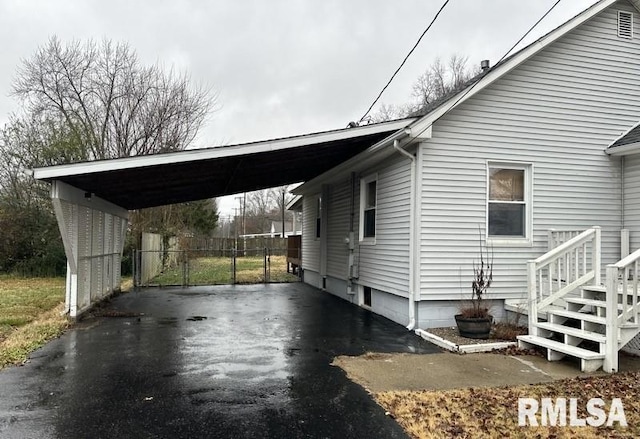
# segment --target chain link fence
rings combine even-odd
[[[135,250],[133,255],[134,269],[134,286],[185,286],[235,284],[248,284],[276,282],[294,282],[299,280],[298,271],[287,262],[288,250],[285,248],[264,248],[222,249],[199,249],[156,251]],[[150,275],[144,261],[154,261],[154,271]]]

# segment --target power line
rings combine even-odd
[[[451,0],[445,0],[445,1],[436,14],[430,23],[427,27],[422,33],[414,45],[405,57],[399,66],[386,84],[382,89],[373,102],[364,114],[360,119],[359,122],[363,121],[378,101],[382,95],[389,86],[404,65],[408,59],[418,46],[422,39],[432,26],[440,14],[449,2]]]
[[[558,0],[532,25],[518,41],[513,45],[509,49],[499,60],[494,66],[494,68],[500,65],[501,62],[510,54],[512,50],[526,38],[544,18],[546,18],[560,2],[562,0]],[[453,109],[480,81],[483,78],[481,78],[474,83],[455,101],[453,105],[450,106],[448,110],[443,113],[440,118],[444,117],[447,113]]]

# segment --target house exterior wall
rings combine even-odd
[[[375,244],[367,245],[363,243],[358,246],[359,274],[358,284],[363,285],[404,297],[408,297],[409,282],[409,216],[410,194],[410,164],[409,160],[398,155],[390,164],[361,174],[361,178],[376,173],[378,177],[377,184],[376,232]],[[360,201],[358,197],[356,205],[359,212]]]
[[[408,297],[409,273],[409,211],[410,183],[409,160],[398,155],[387,164],[370,169],[355,176],[355,188],[349,178],[329,183],[327,193],[323,200],[327,218],[326,236],[327,242],[326,260],[327,272],[326,290],[347,299],[355,301],[354,295],[347,295],[348,263],[349,250],[345,240],[349,235],[351,211],[351,198],[353,190],[354,235],[358,242],[360,218],[360,179],[375,174],[377,179],[376,233],[375,244],[366,244],[356,243],[355,257],[359,275],[355,285],[365,285],[377,290],[379,294],[387,293],[404,297]],[[303,264],[305,282],[319,287],[323,281],[320,272],[322,254],[320,244],[321,240],[315,239],[316,196],[305,196],[303,200]],[[383,302],[379,300],[381,307]]]
[[[320,269],[320,240],[316,238],[316,220],[317,200],[320,194],[313,194],[303,198],[302,216],[303,214],[302,229],[303,242],[302,247],[302,266],[304,270],[319,273]]]
[[[624,227],[629,230],[630,252],[640,248],[640,154],[636,154],[624,157]]]
[[[478,257],[479,231],[486,228],[487,161],[531,163],[533,183],[532,211],[533,243],[527,246],[494,246],[495,258],[494,280],[490,297],[499,299],[524,297],[526,293],[526,261],[541,256],[547,249],[546,231],[550,228],[587,228],[596,224],[603,229],[603,265],[616,261],[620,253],[619,231],[622,226],[620,160],[604,154],[605,147],[640,118],[640,74],[640,38],[626,40],[617,37],[617,13],[618,9],[634,12],[634,27],[640,30],[639,13],[626,2],[619,2],[558,40],[440,119],[433,127],[433,137],[421,145],[422,184],[420,278],[422,300],[469,298],[472,275],[472,261]]]
[[[493,243],[495,261],[494,280],[488,297],[494,305],[493,314],[501,319],[504,299],[523,299],[526,295],[526,262],[547,252],[547,230],[552,229],[586,229],[595,225],[602,227],[602,266],[620,259],[620,229],[624,226],[631,229],[631,250],[640,247],[640,160],[629,156],[624,176],[627,208],[623,218],[622,164],[620,158],[608,156],[603,150],[640,118],[640,34],[630,40],[617,37],[617,11],[634,12],[634,29],[640,29],[640,13],[626,1],[620,1],[559,39],[435,122],[430,138],[417,145],[418,170],[417,207],[419,258],[419,282],[418,325],[425,328],[452,324],[458,301],[470,298],[473,263],[478,257],[480,238],[487,226],[487,183],[488,163],[522,164],[530,170],[531,198],[527,206],[531,211],[530,241],[526,243]],[[372,311],[403,324],[408,322],[410,161],[398,155],[394,161],[359,173],[355,193],[355,231],[358,236],[360,179],[374,173],[378,174],[377,228],[375,245],[359,245],[356,250],[359,273],[356,285],[372,287]],[[329,187],[327,222],[327,290],[355,303],[362,304],[361,288],[354,296],[347,293],[348,250],[344,240],[348,233],[351,186],[349,179],[325,182]],[[312,271],[304,279],[315,285],[321,280],[317,263],[308,259],[304,269]],[[307,228],[303,254],[315,257],[314,229]],[[315,226],[315,218],[306,209],[304,224]]]
[[[331,186],[330,191],[327,216],[328,214],[327,245],[328,254],[327,263],[327,275],[340,280],[346,280],[348,276],[348,247],[344,240],[349,234],[351,195],[351,185],[349,180],[343,180]],[[358,223],[357,215],[354,219],[354,228],[357,232]]]

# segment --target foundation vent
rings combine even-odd
[[[621,38],[632,39],[633,35],[633,13],[629,12],[622,11],[618,11],[618,36]]]

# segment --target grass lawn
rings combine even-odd
[[[201,285],[230,284],[232,280],[231,257],[202,257],[189,261],[189,285]],[[236,282],[241,284],[258,283],[264,282],[263,256],[253,257],[237,257],[236,276]],[[298,280],[297,276],[286,272],[286,256],[270,256],[270,282],[293,282]],[[168,270],[151,280],[150,284],[167,285],[182,285],[182,267],[178,266]]]
[[[65,292],[65,278],[18,278],[0,274],[0,368],[10,364],[17,364],[23,362],[32,351],[43,345],[49,340],[60,335],[69,324],[68,319],[62,315]]]
[[[411,437],[423,439],[456,437],[463,438],[596,438],[640,437],[640,373],[629,373],[568,379],[544,384],[494,388],[472,388],[444,391],[397,391],[383,392],[373,395],[378,403],[395,418]],[[586,404],[590,398],[601,398],[605,401],[604,414],[608,417],[612,398],[621,398],[628,427],[622,428],[617,422],[611,427],[566,427],[518,426],[518,401],[519,397],[539,399],[550,398],[555,402],[557,397],[578,398],[577,419],[587,419]],[[567,401],[567,423],[569,423],[569,402]],[[536,422],[541,423],[540,410]]]

